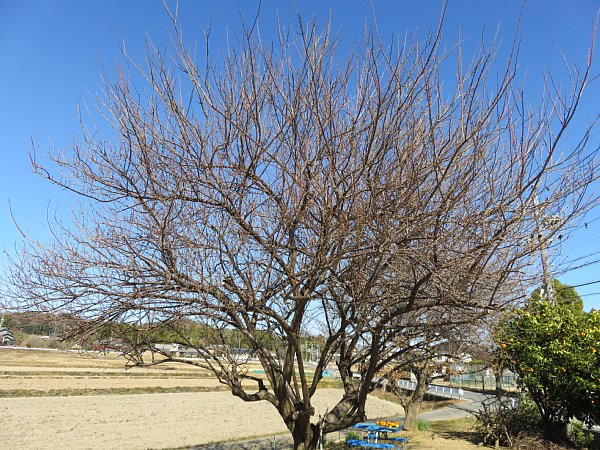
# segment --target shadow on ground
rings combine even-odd
[[[264,438],[247,441],[233,442],[228,442],[209,444],[193,447],[193,450],[293,450],[293,445],[290,439],[285,437],[278,437]]]
[[[469,442],[473,444],[478,445],[482,442],[482,438],[481,434],[475,431],[447,431],[443,432],[437,432],[436,434],[441,437],[447,439],[459,440],[463,440]]]

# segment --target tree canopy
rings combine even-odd
[[[559,280],[554,278],[552,282],[554,286],[554,294],[556,303],[572,310],[576,314],[583,312],[583,301],[574,288],[568,285],[562,284]],[[535,300],[542,300],[542,288],[536,288],[531,294],[531,298]]]
[[[557,425],[565,425],[572,417],[591,425],[600,423],[600,312],[596,311],[585,313],[574,310],[572,303],[560,302],[555,307],[542,299],[532,297],[523,306],[505,319],[499,326],[497,337],[500,347],[500,356],[508,368],[518,375],[518,382],[536,404],[549,430]]]
[[[343,429],[365,418],[365,402],[375,374],[407,352],[396,344],[401,329],[406,342],[422,343],[425,334],[474,320],[511,301],[516,287],[530,274],[539,240],[532,240],[540,211],[562,216],[556,230],[566,232],[573,221],[596,201],[586,190],[598,172],[596,153],[585,148],[589,133],[565,152],[561,145],[588,79],[589,68],[574,72],[566,90],[553,83],[534,106],[527,107],[516,76],[517,47],[498,71],[493,63],[497,43],[486,43],[468,59],[457,46],[451,59],[439,29],[426,36],[408,36],[401,46],[384,44],[374,29],[349,53],[341,52],[329,28],[299,20],[295,25],[280,25],[277,42],[263,42],[256,28],[246,30],[219,61],[214,60],[207,42],[205,54],[190,51],[174,21],[174,47],[169,53],[149,44],[145,63],[126,62],[141,75],[141,86],[132,83],[121,69],[118,80],[107,79],[98,105],[112,132],[85,121],[81,139],[68,149],[49,152],[50,161],[33,159],[37,172],[75,195],[74,224],[53,224],[54,241],[45,245],[30,240],[14,263],[11,282],[20,308],[68,312],[85,318],[78,333],[96,333],[117,323],[138,324],[138,345],[129,356],[134,364],[144,364],[144,350],[153,350],[152,331],[189,319],[212,331],[201,341],[190,342],[201,358],[194,363],[213,372],[237,396],[246,401],[269,401],[278,411],[292,434],[296,448],[315,448],[319,434]],[[344,389],[341,399],[319,422],[314,419],[313,397],[325,368],[336,363]],[[240,333],[264,368],[266,379],[252,376],[240,355],[221,351],[233,329]],[[309,368],[300,347],[307,332],[324,336],[317,363]],[[452,64],[455,77],[451,83],[440,74]],[[265,342],[281,342],[275,352]]]

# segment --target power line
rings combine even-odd
[[[600,254],[600,250],[588,254],[584,256],[577,257],[572,259],[561,262],[561,264],[568,264],[584,259],[589,258],[596,255]]]
[[[596,280],[596,281],[589,282],[577,285],[576,285],[570,286],[574,288],[590,285],[595,284],[596,284],[600,283],[600,280]]]
[[[594,219],[585,221],[583,224],[578,225],[578,226],[573,228],[573,231],[576,231],[582,228],[588,229],[590,225],[598,220],[600,220],[600,216],[599,216],[595,218]]]
[[[591,293],[583,294],[579,294],[580,297],[585,297],[595,295],[599,295],[600,293],[600,291]]]
[[[579,265],[570,267],[562,268],[559,272],[561,275],[572,271],[590,266],[596,264],[600,263],[600,259],[590,261]]]

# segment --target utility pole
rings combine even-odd
[[[544,225],[543,220],[540,216],[538,206],[537,195],[534,199],[534,214],[536,222],[536,226],[537,238],[539,246],[542,266],[543,273],[542,286],[542,298],[546,299],[551,305],[556,306],[555,300],[554,283],[553,277],[551,276],[549,262],[548,263],[547,247],[549,240],[545,240],[544,229]]]

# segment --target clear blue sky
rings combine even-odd
[[[67,147],[79,133],[77,106],[80,101],[90,102],[92,95],[99,92],[100,63],[109,66],[119,58],[119,44],[124,43],[129,53],[135,56],[141,54],[147,36],[160,45],[167,45],[170,23],[160,0],[126,1],[120,0],[87,1],[73,0],[0,0],[0,249],[11,253],[21,237],[8,213],[10,203],[14,215],[22,229],[35,238],[45,239],[47,235],[44,224],[57,208],[61,210],[69,200],[64,194],[33,174],[29,160],[33,140],[42,146]],[[560,77],[565,77],[561,51],[572,61],[584,64],[590,47],[592,26],[600,0],[529,0],[526,4],[521,32],[523,39],[520,62],[522,74],[527,73],[527,87],[531,90],[539,89],[542,70],[549,69]],[[520,1],[466,1],[449,0],[444,29],[444,39],[455,44],[458,30],[469,46],[478,44],[484,25],[492,33],[500,25],[500,36],[506,48],[512,40],[521,7]],[[235,33],[240,27],[239,11],[253,19],[258,1],[204,1],[180,0],[179,7],[181,25],[188,39],[201,38],[202,30],[212,26],[212,50],[224,49],[226,33]],[[373,4],[381,34],[385,38],[420,29],[426,31],[438,22],[440,1],[387,1],[373,0]],[[315,16],[324,21],[330,16],[340,39],[350,42],[360,35],[365,24],[373,19],[368,1],[295,0],[297,9],[305,17]],[[583,228],[563,246],[563,255],[569,259],[600,251],[600,219],[588,228]],[[264,36],[272,36],[277,14],[285,19],[292,14],[291,2],[262,0],[260,12],[260,26]],[[577,128],[598,114],[600,102],[600,81],[591,86],[579,115]],[[593,264],[560,276],[561,281],[576,285],[600,280],[600,264]],[[600,283],[576,288],[582,295],[587,309],[600,306]],[[591,222],[600,215],[600,211],[593,211],[587,220]],[[599,254],[578,262],[600,259]],[[600,62],[596,60],[595,72],[600,73]],[[0,256],[0,271],[6,259]],[[593,142],[600,142],[597,131]]]

